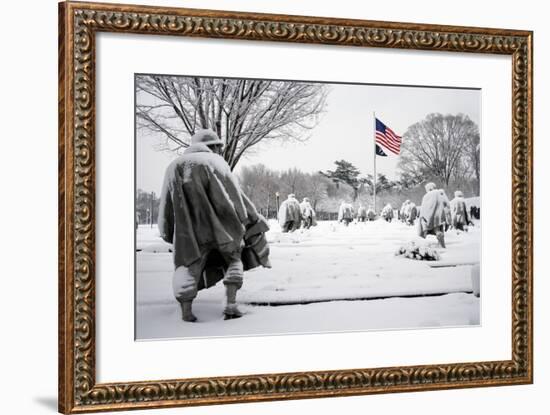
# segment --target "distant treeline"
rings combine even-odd
[[[335,220],[342,200],[350,202],[357,208],[361,204],[366,207],[374,205],[372,175],[362,175],[351,163],[341,160],[336,162],[336,169],[333,171],[306,173],[296,168],[280,171],[270,169],[262,164],[253,165],[241,168],[238,175],[242,189],[262,214],[269,218],[277,218],[277,196],[280,203],[287,198],[288,194],[293,193],[301,201],[304,197],[308,198],[317,215],[318,220]],[[466,198],[478,196],[477,189],[478,185],[475,179],[450,180],[449,185],[442,185],[435,177],[427,177],[420,182],[410,181],[406,175],[402,175],[399,180],[391,181],[383,174],[378,174],[376,186],[378,214],[387,203],[398,209],[407,198],[419,206],[425,192],[424,186],[428,181],[432,181],[445,190],[451,200],[456,190],[461,190]],[[156,224],[159,206],[159,197],[153,192],[147,192],[137,188],[135,209],[137,224]]]
[[[137,189],[136,195],[135,206],[135,220],[137,224],[156,224],[157,220],[160,198],[153,192],[146,192],[141,189]]]
[[[332,171],[312,173],[306,173],[296,168],[280,171],[272,170],[262,164],[242,167],[238,175],[242,189],[262,214],[270,218],[275,218],[277,214],[277,194],[279,199],[279,203],[286,199],[289,194],[293,193],[300,201],[305,197],[309,198],[311,204],[317,214],[318,220],[332,220],[336,218],[339,206],[343,200],[350,202],[357,208],[361,203],[365,207],[374,205],[372,175],[367,175],[360,177],[358,169],[356,177],[347,181],[345,176],[335,177]],[[399,208],[404,201],[408,199],[419,205],[425,192],[424,185],[429,181],[434,181],[439,187],[444,189],[451,200],[454,195],[455,190],[462,190],[465,197],[477,196],[477,183],[473,180],[450,180],[449,185],[443,185],[431,176],[419,183],[411,183],[406,177],[402,180],[391,181],[383,174],[378,174],[376,186],[377,200],[377,210],[380,211],[385,204],[389,203],[395,208]],[[349,167],[350,163],[343,161],[338,161],[337,166],[344,164]]]

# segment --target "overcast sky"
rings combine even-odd
[[[409,126],[421,120],[431,113],[454,114],[462,113],[468,115],[480,128],[481,106],[481,91],[476,89],[460,89],[353,84],[330,84],[326,110],[317,126],[309,132],[310,138],[306,143],[272,143],[259,146],[253,154],[241,160],[236,169],[237,173],[244,166],[262,163],[274,170],[280,170],[296,167],[305,172],[333,169],[335,160],[345,159],[358,167],[363,175],[373,173],[373,139],[374,135],[373,114],[399,135],[403,135]],[[137,188],[160,193],[164,171],[175,155],[155,151],[154,147],[159,141],[151,136],[142,136],[138,134],[136,146],[136,172]],[[390,179],[396,179],[398,172],[396,168],[398,156],[377,157],[376,164],[377,172],[386,174]]]

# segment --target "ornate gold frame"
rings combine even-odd
[[[276,400],[533,383],[533,276],[532,154],[533,32],[525,31],[308,17],[92,3],[67,2],[59,4],[59,412],[70,413]],[[96,49],[95,32],[111,32],[308,43],[438,51],[512,55],[512,242],[512,354],[510,360],[403,367],[369,368],[293,373],[98,384],[95,379],[95,58]]]

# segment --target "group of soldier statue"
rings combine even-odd
[[[463,195],[462,191],[458,190],[454,193],[455,196],[450,202],[443,189],[438,189],[434,183],[430,182],[425,187],[426,193],[423,197],[419,213],[418,228],[418,235],[425,239],[427,235],[435,235],[440,246],[445,248],[445,232],[452,228],[461,231],[468,231],[467,226],[472,223],[472,219],[469,214],[466,202]]]
[[[342,201],[339,208],[338,215],[338,221],[343,223],[347,226],[356,219],[359,222],[363,222],[372,221],[376,219],[376,215],[374,209],[369,205],[367,209],[363,204],[359,204],[356,212],[352,204],[346,201]]]
[[[403,203],[397,214],[399,219],[406,224],[411,226],[416,223],[417,228],[417,232],[420,237],[425,238],[429,235],[434,235],[441,247],[445,248],[445,239],[444,234],[450,229],[455,229],[461,231],[468,231],[467,225],[472,224],[472,216],[469,214],[466,202],[462,191],[458,190],[454,192],[454,197],[450,202],[443,189],[438,189],[435,183],[431,182],[425,185],[426,194],[423,197],[419,209],[414,202],[407,200]],[[393,210],[389,204],[384,207],[381,216],[390,222],[393,217]],[[477,213],[479,216],[479,207],[473,207]],[[478,215],[475,219],[479,219]]]
[[[294,193],[287,195],[287,199],[282,202],[279,208],[278,215],[278,220],[283,233],[292,232],[300,228],[308,229],[312,226],[316,226],[316,214],[307,197],[303,198],[302,202],[298,202]]]
[[[226,320],[243,316],[236,303],[237,291],[242,287],[244,271],[260,266],[270,268],[269,249],[265,235],[269,228],[268,223],[241,189],[235,176],[222,156],[223,142],[213,130],[200,130],[192,136],[190,146],[167,167],[160,199],[158,223],[161,239],[173,245],[174,271],[172,281],[173,293],[181,308],[182,319],[189,322],[198,320],[193,312],[192,305],[198,291],[212,286],[222,280],[225,287],[225,306],[223,312]],[[426,191],[419,209],[407,199],[397,214],[398,218],[410,225],[417,223],[419,235],[424,238],[430,234],[435,235],[440,245],[445,248],[444,232],[451,227],[465,231],[471,220],[461,191],[456,191],[454,199],[450,203],[444,192],[433,183],[428,183],[425,187]],[[278,217],[282,232],[291,232],[302,227],[308,229],[316,224],[316,214],[307,197],[299,203],[294,194],[289,194],[279,208]],[[376,220],[376,212],[370,207],[359,206],[356,213],[351,203],[342,200],[338,213],[338,220],[347,226],[356,219],[360,222]],[[381,217],[390,223],[394,217],[394,210],[388,202],[381,211]]]
[[[480,215],[480,207],[472,206],[469,210],[461,190],[455,191],[453,200],[449,201],[443,189],[438,189],[434,183],[430,182],[425,187],[426,192],[419,207],[409,199],[402,203],[400,210],[394,209],[390,203],[385,204],[380,213],[380,217],[387,222],[392,222],[395,218],[410,226],[416,225],[418,235],[425,239],[427,235],[434,235],[441,247],[445,247],[444,233],[451,229],[467,231],[467,226],[472,223],[472,218],[479,219]],[[376,213],[370,205],[367,210],[361,203],[356,213],[352,204],[346,201],[342,201],[338,214],[338,221],[347,226],[355,220],[359,222],[372,221],[376,219]]]
[[[415,203],[407,199],[402,205],[398,213],[398,219],[410,226],[414,225],[419,213],[419,209],[417,207]]]

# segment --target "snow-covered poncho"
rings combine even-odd
[[[419,236],[424,237],[429,233],[433,233],[441,227],[447,224],[447,212],[449,209],[449,202],[444,192],[440,189],[435,189],[428,192],[424,195],[420,209],[418,227],[418,232]]]
[[[440,189],[440,191],[444,200],[445,208],[444,206],[445,220],[445,232],[452,224],[452,218],[450,202],[448,198],[443,189]]]
[[[392,220],[394,215],[393,210],[391,204],[387,204],[382,210],[381,215],[384,219],[388,220],[388,219]]]
[[[281,227],[284,227],[285,224],[289,222],[301,222],[301,212],[300,205],[297,199],[289,196],[286,200],[281,203],[278,214],[278,220]]]
[[[338,215],[338,221],[347,220],[352,220],[354,214],[352,205],[349,203],[344,202],[340,205]]]
[[[407,216],[407,212],[409,208],[409,206],[411,202],[408,200],[406,200],[401,206],[399,212],[401,219],[405,219]]]
[[[410,201],[406,208],[404,212],[404,215],[406,222],[412,224],[416,219],[418,215],[418,210],[415,203],[411,202]]]
[[[371,208],[370,207],[367,211],[367,219],[372,220],[374,220],[376,216],[376,215],[375,211]]]
[[[464,197],[458,196],[453,199],[450,203],[451,212],[453,225],[456,227],[457,224],[468,225],[469,221],[468,213],[466,203]]]
[[[314,211],[311,205],[308,201],[302,201],[300,204],[300,208],[301,214],[303,218],[313,218],[314,215]]]
[[[217,250],[222,253],[230,253],[241,249],[246,230],[260,222],[266,222],[241,190],[238,183],[229,166],[221,156],[214,153],[204,144],[194,144],[187,148],[183,155],[174,160],[166,169],[160,201],[158,223],[161,239],[173,244],[173,256],[175,267],[189,266],[212,250]],[[268,263],[267,255],[263,260]]]

